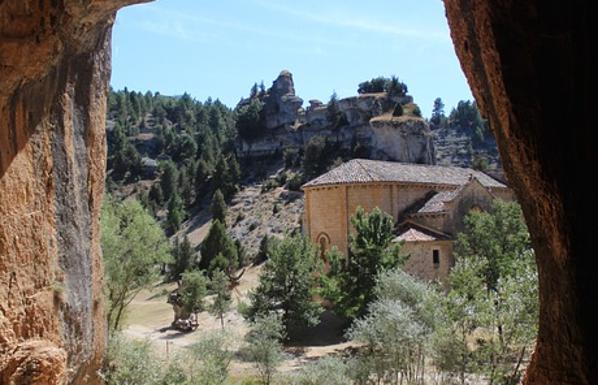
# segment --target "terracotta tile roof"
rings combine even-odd
[[[462,187],[456,189],[447,191],[442,191],[437,193],[424,204],[416,213],[438,213],[444,211],[445,203],[453,200],[459,193],[462,189]]]
[[[303,187],[312,187],[325,185],[350,184],[376,182],[397,182],[431,184],[460,186],[466,184],[472,176],[478,179],[483,186],[492,187],[507,188],[504,184],[479,171],[468,168],[446,166],[428,165],[361,159],[353,159],[306,183]]]
[[[407,242],[424,241],[434,241],[438,239],[438,238],[431,234],[428,234],[413,228],[407,230],[395,238],[392,242],[398,242],[403,241]]]
[[[403,241],[408,242],[420,242],[427,241],[446,240],[451,238],[448,235],[441,232],[432,231],[425,228],[421,227],[416,224],[411,224],[403,230],[397,237],[392,240],[392,242],[399,242]]]

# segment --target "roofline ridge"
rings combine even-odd
[[[374,179],[370,172],[361,162],[362,159],[355,159],[357,164],[359,165],[368,176],[369,177],[371,182],[373,182],[378,181]]]

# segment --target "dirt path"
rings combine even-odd
[[[206,312],[200,313],[198,319],[200,327],[195,331],[190,333],[182,333],[168,328],[173,319],[172,307],[166,303],[167,293],[177,286],[174,284],[160,284],[148,290],[141,291],[129,306],[128,313],[123,332],[127,337],[150,341],[158,354],[167,357],[180,352],[197,342],[206,333],[221,331],[220,321]],[[300,341],[286,348],[287,357],[278,369],[282,372],[286,372],[297,369],[306,363],[315,360],[326,355],[338,353],[351,346],[339,338],[339,326],[338,321],[327,312],[323,317],[323,321],[321,325],[308,331],[301,337]],[[248,324],[237,311],[237,306],[242,300],[246,302],[248,293],[258,285],[260,273],[262,266],[247,268],[240,282],[233,292],[233,304],[230,311],[225,315],[225,328],[227,332],[232,334],[234,342],[233,349],[239,349],[243,343],[243,339],[248,331]],[[251,363],[243,362],[235,358],[230,372],[239,374],[254,373]]]

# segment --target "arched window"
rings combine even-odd
[[[330,238],[327,234],[323,232],[318,235],[316,239],[317,239],[317,243],[319,247],[320,251],[320,255],[323,260],[325,260],[325,254],[328,250],[330,246]]]

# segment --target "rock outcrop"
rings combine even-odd
[[[97,372],[104,352],[106,336],[102,295],[102,271],[99,226],[99,214],[104,186],[106,98],[110,73],[110,33],[116,9],[139,0],[38,1],[0,0],[0,384],[99,384]]]
[[[291,125],[295,123],[299,116],[299,111],[303,103],[302,99],[295,95],[294,83],[291,72],[283,69],[264,98],[264,115],[266,128],[271,130],[278,127]]]
[[[480,109],[488,119],[495,136],[509,184],[516,192],[530,230],[538,264],[540,305],[539,332],[535,351],[523,384],[583,385],[595,384],[598,378],[598,324],[595,258],[596,218],[597,209],[596,190],[588,186],[595,174],[588,170],[598,161],[595,145],[594,89],[595,82],[592,15],[589,1],[579,1],[564,7],[560,3],[532,0],[524,2],[481,0],[444,0],[446,11],[456,51]]]
[[[339,113],[342,114],[343,124],[336,127],[330,120],[328,105],[318,100],[310,100],[310,105],[304,110],[302,106],[303,100],[295,95],[292,74],[285,70],[280,74],[266,94],[257,96],[264,104],[262,113],[265,127],[265,134],[258,138],[248,141],[240,140],[237,145],[240,157],[251,158],[278,155],[286,149],[302,150],[309,140],[315,136],[324,136],[338,143],[340,150],[350,153],[359,145],[374,159],[434,164],[435,156],[431,132],[427,123],[421,118],[411,115],[406,115],[399,118],[386,117],[397,103],[407,105],[413,102],[411,96],[392,98],[385,93],[363,94],[338,100],[337,105]],[[251,99],[245,99],[240,102],[240,106],[248,104]]]

